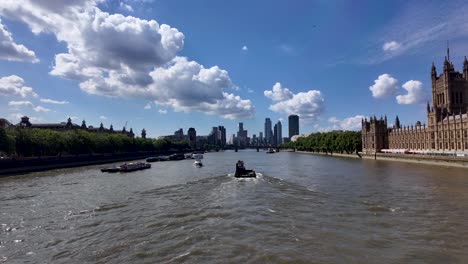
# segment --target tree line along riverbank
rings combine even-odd
[[[6,129],[0,128],[0,175],[8,175],[50,169],[88,165],[144,158],[152,155],[176,153],[189,150],[189,144],[185,141],[174,141],[167,139],[135,138],[123,134],[97,133],[76,129],[77,130],[58,131],[46,129],[28,129],[15,127]]]
[[[300,137],[295,141],[284,144],[284,146],[295,149],[301,151],[317,152],[328,153],[356,153],[362,150],[362,143],[361,132],[351,131],[333,131],[331,132],[327,132],[321,133],[319,132],[310,134],[304,137]]]
[[[168,139],[134,138],[124,134],[106,133],[95,133],[79,129],[62,131],[58,131],[47,129],[27,129],[15,127],[17,128],[0,129],[0,153],[5,156],[18,158],[50,156],[71,155],[96,154],[113,153],[111,154],[122,153],[147,152],[165,152],[170,150],[177,151],[190,148],[186,141],[172,141]]]

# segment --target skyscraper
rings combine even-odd
[[[272,136],[272,124],[270,118],[266,118],[265,121],[264,127],[265,143],[268,144],[273,143],[271,142]]]
[[[291,115],[288,117],[289,135],[289,139],[291,139],[291,137],[295,135],[299,135],[299,116],[297,115]]]
[[[280,121],[281,120],[278,120],[276,125],[275,126],[277,130],[276,133],[276,144],[278,145],[282,144],[282,125]]]
[[[188,132],[189,144],[191,148],[196,148],[196,130],[192,127],[188,129]]]
[[[273,130],[271,143],[273,146],[277,146],[277,139],[278,137],[277,132],[278,134],[277,124],[275,124]]]
[[[218,137],[219,143],[221,146],[225,146],[226,144],[226,130],[224,126],[218,126]]]
[[[243,128],[243,124],[244,123],[240,122],[239,123],[238,129],[239,128],[237,133],[238,145],[243,147],[247,146],[248,141],[247,138],[248,137],[247,130],[244,130]]]

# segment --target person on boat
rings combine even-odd
[[[243,161],[239,160],[236,164],[236,174],[241,174],[245,173],[246,169],[245,169]]]

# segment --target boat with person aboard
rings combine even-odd
[[[256,176],[256,174],[254,170],[249,170],[245,169],[244,162],[240,160],[236,163],[236,170],[234,176],[237,178],[255,178]]]
[[[274,149],[273,148],[269,148],[266,152],[267,154],[271,154],[275,153]]]
[[[195,160],[193,164],[194,164],[195,167],[199,167],[198,168],[203,166],[203,162],[202,164],[201,160]]]

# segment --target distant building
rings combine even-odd
[[[196,131],[192,126],[190,129],[189,127],[187,134],[188,132],[188,142],[190,147],[192,148],[196,148]]]
[[[29,121],[29,117],[23,116],[18,124],[15,125],[15,127],[30,128],[48,129],[58,131],[63,131],[77,129],[81,129],[86,130],[90,132],[97,133],[108,133],[117,134],[119,133],[124,134],[130,137],[134,137],[135,136],[133,132],[132,128],[127,132],[125,127],[121,130],[114,130],[112,126],[108,129],[103,126],[102,121],[99,127],[87,126],[85,121],[83,120],[81,126],[72,122],[71,118],[67,118],[67,122],[55,123],[42,123],[34,124]]]
[[[272,124],[270,118],[266,118],[265,121],[264,127],[265,143],[267,144],[271,144],[272,142]]]
[[[275,124],[273,129],[273,133],[271,143],[273,146],[277,146],[278,142],[277,141],[278,135],[277,131],[278,132],[277,124]]]
[[[456,72],[449,56],[449,51],[447,48],[447,55],[445,59],[442,73],[438,76],[433,62],[431,72],[432,94],[432,107],[428,102],[426,107],[428,124],[426,125],[418,121],[415,125],[402,127],[397,116],[393,127],[388,127],[387,117],[378,119],[374,115],[368,122],[367,118],[362,121],[362,148],[364,152],[401,152],[424,153],[443,153],[468,152],[468,61],[465,56],[463,64],[463,73]]]
[[[238,126],[237,139],[238,146],[244,147],[248,145],[248,131],[243,129],[243,124],[241,121]]]
[[[208,139],[208,144],[213,145],[219,145],[219,135],[218,137],[219,132],[218,127],[212,127],[212,130],[208,136],[207,141]]]
[[[13,125],[7,120],[3,118],[0,118],[0,128],[3,128],[4,129],[9,127]]]
[[[218,126],[218,137],[219,145],[221,146],[225,146],[226,144],[226,130],[224,126]]]
[[[290,115],[288,118],[289,135],[289,139],[290,139],[295,135],[299,135],[299,116],[297,115]]]
[[[184,135],[183,130],[181,127],[180,129],[174,132],[174,138],[178,140],[182,140],[184,139]]]
[[[259,132],[259,144],[262,145],[264,144],[263,132]]]
[[[203,147],[208,144],[208,136],[196,136],[196,145],[199,147]]]
[[[234,145],[235,145],[237,141],[236,138],[235,134],[232,134],[229,140],[229,144]]]
[[[282,138],[283,140],[282,133],[282,125],[280,121],[281,120],[278,120],[276,126],[275,124],[276,132],[276,145],[281,145],[283,143]]]

